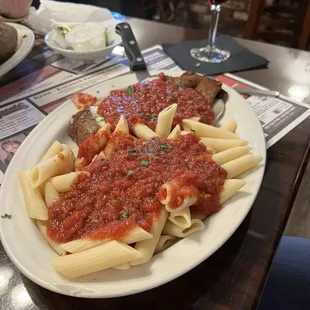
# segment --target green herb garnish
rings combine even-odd
[[[130,149],[129,151],[128,149],[128,154],[133,154],[138,152],[134,149]]]
[[[197,132],[193,129],[189,130],[194,133]]]
[[[185,85],[184,81],[179,81],[178,84],[180,87],[184,87]]]
[[[131,95],[134,93],[134,87],[132,86],[128,86],[128,88],[126,90],[126,94],[130,96]]]
[[[5,214],[0,217],[4,219],[6,218],[9,219],[13,218],[12,217],[12,215],[10,214],[5,213]]]
[[[127,175],[128,176],[132,175],[134,172],[133,170],[128,170]]]
[[[149,118],[151,116],[150,113],[145,112],[138,110],[136,113],[138,114]]]
[[[129,213],[127,212],[123,212],[125,213],[122,213],[119,220],[122,221],[128,218],[129,218]]]
[[[154,121],[154,122],[158,120],[158,115],[154,114],[152,114],[152,121]]]
[[[100,158],[100,160],[102,163],[106,160],[104,158]]]
[[[141,165],[142,165],[146,167],[150,166],[149,165],[149,161],[145,160],[142,160],[140,161]]]
[[[160,150],[167,151],[165,152],[170,152],[171,148],[172,147],[163,143],[160,144],[156,147]]]

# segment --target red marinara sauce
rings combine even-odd
[[[178,105],[173,122],[173,127],[178,124],[181,125],[182,120],[193,117],[200,117],[200,121],[207,124],[214,124],[214,112],[207,104],[204,96],[193,88],[184,87],[182,83],[176,84],[165,80],[165,74],[160,74],[158,79],[146,81],[129,86],[126,90],[115,90],[111,91],[109,96],[104,99],[99,105],[98,110],[98,114],[104,117],[105,121],[111,124],[114,129],[121,115],[123,115],[131,126],[137,123],[141,123],[145,124],[154,130],[157,122],[158,114],[164,109],[172,104],[177,103]]]
[[[60,198],[48,209],[49,218],[48,233],[51,238],[58,242],[67,242],[79,238],[95,239],[112,238],[118,240],[134,227],[139,226],[146,230],[150,231],[153,220],[159,216],[162,206],[158,199],[160,186],[169,180],[176,180],[199,193],[198,201],[191,209],[193,213],[201,213],[207,216],[219,210],[221,205],[219,195],[227,174],[225,170],[212,161],[211,157],[206,151],[206,147],[199,143],[199,138],[192,134],[181,136],[175,140],[169,140],[158,138],[147,141],[137,139],[131,136],[119,133],[111,136],[109,142],[114,144],[114,152],[111,160],[96,159],[83,170],[89,172],[90,177],[79,180],[72,190],[66,193],[60,194]]]
[[[92,106],[96,104],[97,100],[97,98],[96,97],[89,94],[83,93],[76,93],[71,99],[71,100],[77,108],[78,109],[80,110],[87,109]]]

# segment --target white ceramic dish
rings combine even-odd
[[[48,261],[55,255],[52,249],[48,246],[33,222],[27,216],[21,191],[17,181],[17,172],[23,170],[30,170],[38,161],[52,142],[56,139],[71,146],[75,145],[68,136],[67,132],[71,117],[77,110],[70,100],[65,103],[48,116],[35,128],[22,145],[14,157],[6,173],[0,195],[0,214],[12,214],[12,219],[0,219],[0,234],[2,243],[11,260],[24,275],[42,287],[58,293],[80,297],[99,298],[116,297],[145,291],[171,281],[192,269],[206,259],[222,246],[238,227],[249,212],[259,190],[264,172],[266,153],[264,136],[259,121],[249,105],[242,97],[229,87],[223,86],[229,95],[226,112],[223,121],[233,118],[238,122],[238,133],[242,139],[248,140],[253,153],[263,156],[263,162],[257,167],[239,177],[247,181],[246,186],[223,206],[221,210],[206,220],[206,229],[179,242],[167,250],[157,255],[145,265],[137,266],[125,271],[115,270],[109,270],[72,280],[63,277],[55,271]],[[101,96],[108,95],[111,89],[121,89],[137,82],[135,74],[129,74],[109,81],[91,88],[88,92],[98,96],[98,90]],[[171,75],[179,75],[180,72],[165,72]]]
[[[91,61],[105,58],[107,56],[112,53],[113,49],[117,46],[122,42],[121,38],[115,31],[115,23],[108,28],[114,28],[109,31],[110,35],[111,44],[104,48],[88,51],[77,51],[69,49],[65,49],[60,47],[53,41],[53,37],[55,32],[55,30],[50,31],[45,37],[45,42],[48,46],[48,47],[66,57],[72,59],[78,60]]]
[[[17,48],[15,52],[8,60],[3,63],[0,64],[0,77],[5,74],[16,66],[23,60],[24,60],[31,51],[34,44],[35,37],[33,31],[30,29],[20,24],[14,23],[6,23],[11,26],[12,26],[17,30],[18,36],[18,44]]]

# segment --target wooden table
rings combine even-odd
[[[256,307],[266,279],[271,262],[291,210],[294,199],[299,187],[305,167],[309,157],[310,118],[301,124],[268,150],[268,158],[265,175],[261,189],[250,213],[240,227],[224,246],[211,257],[193,270],[168,284],[140,294],[120,298],[95,300],[89,299],[80,299],[59,295],[46,290],[33,283],[22,275],[12,264],[1,246],[0,249],[0,275],[11,275],[10,281],[4,276],[0,280],[0,309],[46,309],[50,310],[75,309],[167,309],[171,310],[176,309],[252,309]],[[289,95],[290,87],[296,85],[306,85],[310,79],[310,53],[261,43],[238,39],[240,43],[254,52],[267,58],[270,62],[268,69],[252,70],[243,72],[238,75],[267,87],[281,91],[285,95]],[[133,29],[142,48],[165,42],[179,42],[185,40],[205,38],[206,34],[201,32],[167,25],[135,19],[130,19]],[[23,67],[31,70],[32,65],[26,60]],[[5,83],[10,79],[8,75],[1,80],[1,84]],[[18,290],[22,291],[24,286],[27,292],[17,295]],[[306,102],[310,103],[309,97]]]

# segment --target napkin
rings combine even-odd
[[[251,52],[247,49],[239,44],[231,37],[226,35],[223,35],[216,38],[216,47],[232,52],[229,59],[221,63],[205,63],[191,57],[190,52],[191,48],[199,47],[203,47],[207,45],[207,40],[191,41],[183,42],[179,44],[162,44],[164,50],[182,69],[208,75],[216,75],[224,73],[240,71],[265,66],[270,62],[268,60],[258,55]]]
[[[107,9],[89,5],[53,1],[49,0],[41,0],[38,10],[33,7],[30,8],[28,17],[22,22],[36,32],[44,35],[46,34],[57,26],[64,25],[74,26],[86,22],[104,22],[115,26],[115,22],[112,17],[111,12]]]

